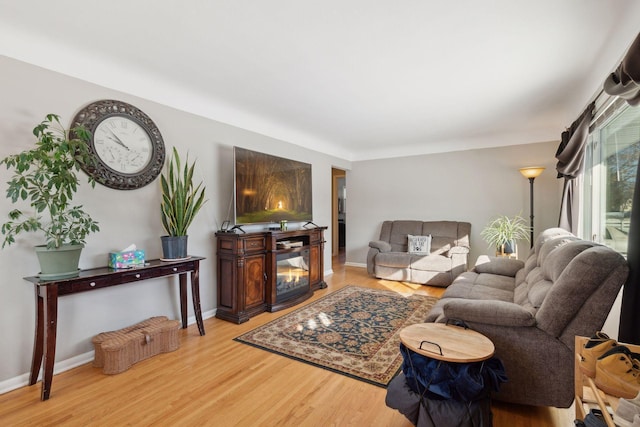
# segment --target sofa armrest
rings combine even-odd
[[[517,272],[524,267],[524,262],[520,260],[502,257],[494,257],[483,255],[478,258],[473,270],[477,273],[486,273],[506,276],[511,277],[515,277]]]
[[[391,245],[387,242],[379,240],[375,241],[370,241],[369,243],[369,247],[372,248],[377,249],[381,252],[390,252],[391,250]]]
[[[464,255],[469,254],[470,250],[468,247],[460,246],[454,246],[449,249],[447,253],[447,257],[451,258],[454,255]]]
[[[527,327],[536,325],[535,313],[532,309],[528,309],[514,303],[502,301],[490,300],[472,300],[454,298],[444,303],[443,308],[444,318],[502,326],[511,327]]]

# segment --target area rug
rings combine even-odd
[[[423,322],[429,309],[435,304],[438,298],[422,295],[403,296],[395,292],[360,287],[351,285],[323,297],[318,300],[240,336],[234,340],[383,387],[387,386],[401,366],[402,358],[399,349],[399,331],[409,325]]]

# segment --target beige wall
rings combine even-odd
[[[314,223],[331,226],[331,170],[333,166],[348,170],[349,162],[291,144],[171,108],[0,56],[0,158],[31,146],[33,139],[30,131],[49,113],[60,114],[63,123],[69,123],[80,108],[95,100],[114,98],[133,104],[147,113],[161,130],[168,152],[173,146],[197,159],[199,176],[206,182],[208,202],[189,231],[189,252],[208,258],[201,264],[201,302],[205,315],[212,315],[216,302],[214,232],[228,215],[233,189],[233,160],[232,147],[236,145],[312,164]],[[179,305],[175,280],[166,278],[64,297],[60,299],[57,362],[57,369],[88,361],[92,349],[91,338],[98,332],[120,328],[154,315],[166,315],[171,318],[179,318]],[[108,251],[120,249],[133,243],[146,251],[147,259],[157,258],[162,254],[159,237],[163,233],[159,213],[160,184],[157,180],[142,189],[127,191],[112,190],[98,184],[92,191],[81,171],[81,187],[76,200],[100,222],[101,231],[89,237],[80,262],[82,268],[106,265]],[[31,359],[34,324],[34,305],[33,288],[21,279],[38,273],[38,265],[32,246],[41,243],[40,236],[32,235],[15,245],[0,251],[0,268],[3,278],[0,288],[0,386],[0,392],[26,384]],[[331,269],[331,230],[328,230],[325,251],[325,272]],[[4,222],[12,206],[5,197],[0,197],[0,221]],[[10,173],[1,167],[2,194]]]
[[[189,252],[207,257],[201,265],[201,301],[205,316],[213,313],[216,303],[214,232],[228,214],[232,195],[232,147],[236,145],[310,163],[313,167],[313,193],[314,222],[320,225],[332,225],[332,166],[347,171],[348,202],[347,221],[347,263],[364,265],[368,241],[377,238],[381,222],[386,219],[448,219],[472,222],[472,263],[479,254],[490,252],[478,234],[490,217],[499,214],[529,214],[529,186],[517,169],[524,166],[541,165],[548,168],[536,181],[536,230],[556,225],[561,187],[553,172],[556,142],[536,143],[520,146],[358,162],[353,163],[145,100],[0,56],[0,94],[0,158],[28,147],[33,140],[30,131],[48,112],[58,113],[67,124],[81,107],[97,99],[116,98],[141,108],[155,121],[163,135],[167,148],[174,146],[198,159],[199,173],[206,184],[209,201],[190,230]],[[92,349],[91,337],[102,331],[116,329],[154,315],[180,316],[176,285],[173,279],[160,279],[64,297],[60,300],[57,363],[58,370],[88,361]],[[157,182],[134,191],[117,191],[98,185],[92,191],[83,178],[77,200],[100,221],[101,232],[90,236],[80,262],[83,268],[105,265],[107,252],[134,244],[146,250],[148,258],[158,258],[161,253],[159,237],[163,233],[158,213],[159,191]],[[34,305],[33,288],[21,278],[37,273],[37,262],[30,246],[41,243],[38,237],[34,236],[0,252],[0,266],[4,279],[0,285],[0,346],[0,392],[26,384],[32,350]],[[331,268],[332,228],[326,233],[325,270],[328,274]],[[5,198],[0,198],[0,221],[12,207]],[[0,170],[0,182],[5,183],[9,177],[6,170]],[[521,242],[521,258],[528,250]]]
[[[480,232],[493,216],[520,214],[528,220],[530,215],[529,198],[529,182],[517,170],[526,166],[542,166],[547,168],[535,181],[534,197],[535,213],[534,224],[536,233],[542,229],[557,226],[561,189],[560,181],[555,178],[555,153],[558,142],[548,142],[508,147],[474,150],[380,160],[354,162],[351,170],[347,173],[349,208],[347,215],[347,263],[365,264],[368,247],[368,241],[378,239],[382,221],[397,219],[442,220],[466,221],[472,223],[470,264],[474,262],[478,255],[492,252],[480,236]],[[521,260],[528,254],[529,246],[526,242],[519,242],[518,247]]]

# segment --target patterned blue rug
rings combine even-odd
[[[402,360],[399,350],[399,331],[409,325],[423,322],[428,311],[438,299],[434,297],[420,295],[404,296],[395,292],[352,286],[348,286],[242,335],[234,340],[383,387],[387,386],[400,368]]]

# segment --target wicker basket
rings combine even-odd
[[[180,327],[180,322],[176,320],[169,320],[163,316],[151,318],[132,326],[115,331],[101,333],[94,337],[92,341],[95,349],[95,356],[93,364],[96,367],[102,367],[105,374],[115,374],[123,372],[136,363],[155,355],[176,350],[180,346],[178,331]]]

